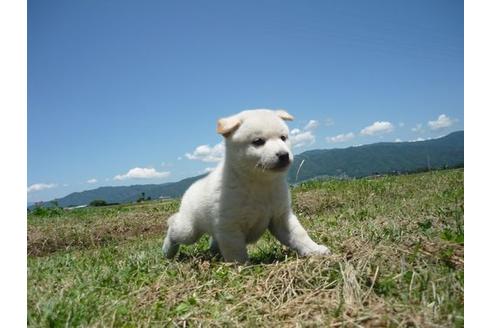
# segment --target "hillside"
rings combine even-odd
[[[321,176],[333,176],[362,177],[377,174],[397,172],[411,172],[429,168],[433,169],[447,167],[464,166],[464,131],[459,131],[440,138],[415,142],[408,142],[378,143],[342,149],[314,150],[302,153],[296,156],[289,174],[289,182],[294,183]],[[296,179],[298,169],[302,161],[304,162]]]
[[[208,251],[208,238],[204,237],[196,244],[182,247],[174,260],[163,259],[161,248],[167,217],[178,210],[179,200],[76,209],[71,211],[54,209],[29,213],[27,223],[27,326],[32,327],[258,327],[307,327],[462,327],[464,320],[464,209],[463,168],[407,175],[349,180],[319,180],[304,182],[292,188],[293,210],[314,240],[331,248],[333,255],[321,258],[300,258],[266,233],[257,244],[249,247],[251,263],[245,266],[235,266],[223,262]]]
[[[312,150],[296,155],[288,176],[288,181],[292,184],[318,177],[362,177],[372,175],[377,173],[381,174],[397,172],[412,172],[429,168],[456,167],[464,165],[464,131],[458,131],[441,138],[423,141],[411,142],[378,143],[342,149]],[[57,200],[59,205],[63,207],[87,204],[96,199],[101,199],[111,203],[127,203],[136,201],[144,191],[146,197],[154,199],[161,197],[172,198],[180,197],[191,184],[204,176],[200,175],[172,183],[145,185],[138,185],[115,187],[102,187],[92,190],[73,193]],[[301,169],[298,168],[304,160]]]
[[[74,206],[88,204],[92,201],[97,199],[104,200],[109,203],[128,203],[136,201],[140,197],[142,193],[145,193],[145,197],[151,197],[152,199],[156,199],[160,197],[171,198],[175,198],[180,197],[193,182],[204,176],[202,175],[189,178],[173,183],[138,185],[127,186],[107,187],[101,187],[96,189],[72,193],[64,197],[56,200],[61,207]]]

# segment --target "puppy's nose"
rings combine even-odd
[[[288,163],[290,161],[289,157],[289,153],[287,152],[279,152],[276,154],[280,163]]]

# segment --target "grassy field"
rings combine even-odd
[[[307,182],[293,189],[294,210],[314,240],[329,245],[334,255],[324,258],[299,258],[267,234],[255,245],[250,247],[251,264],[246,266],[226,264],[208,254],[206,237],[194,245],[182,248],[176,259],[169,261],[160,256],[166,218],[178,209],[178,201],[158,202],[71,210],[49,210],[28,214],[28,325],[34,327],[59,327],[82,326],[104,327],[189,326],[257,326],[280,327],[310,326],[354,327],[462,327],[464,320],[464,236],[463,169],[409,175],[339,181],[333,180]]]

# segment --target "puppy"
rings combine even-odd
[[[225,138],[225,157],[216,169],[190,186],[183,196],[179,212],[169,218],[167,235],[164,240],[163,251],[165,257],[172,258],[177,253],[180,244],[193,244],[205,233],[211,236],[211,250],[215,253],[220,251],[226,262],[245,263],[248,259],[246,244],[256,242],[267,229],[283,244],[295,250],[300,256],[329,254],[328,248],[313,242],[292,211],[289,187],[286,180],[287,171],[293,159],[288,135],[289,131],[284,121],[294,119],[290,114],[282,110],[257,109],[244,111],[231,117],[220,119],[217,125],[217,132]]]

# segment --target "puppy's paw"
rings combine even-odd
[[[331,252],[328,247],[327,247],[323,245],[316,245],[316,246],[312,248],[305,252],[304,252],[303,256],[327,256],[331,254]]]

